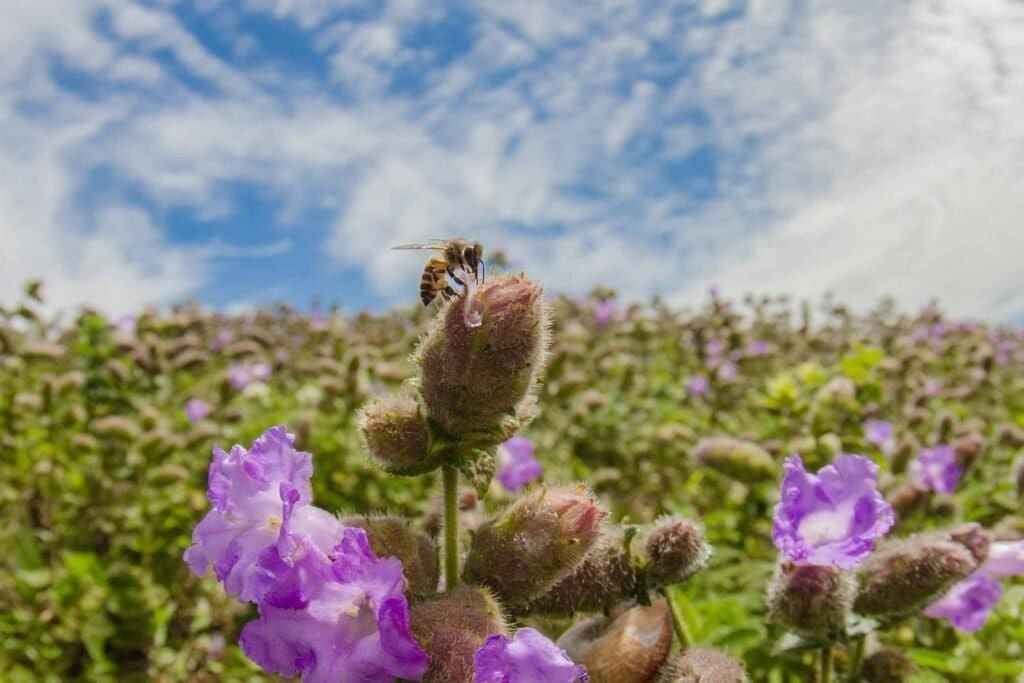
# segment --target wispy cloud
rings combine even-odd
[[[214,264],[224,258],[277,258],[314,252],[355,273],[370,287],[369,302],[405,301],[413,266],[392,244],[462,233],[504,249],[555,289],[578,292],[601,282],[635,298],[657,292],[690,302],[713,281],[728,291],[771,290],[817,298],[826,288],[860,306],[890,292],[911,306],[936,295],[956,313],[1007,319],[1024,313],[1023,230],[1014,223],[1024,205],[1024,6],[1004,0],[893,3],[619,2],[386,2],[248,0],[241,5],[213,0],[171,5],[85,0],[60,13],[26,0],[13,5],[18,30],[0,28],[0,288],[10,290],[26,277],[44,275],[58,305],[87,301],[115,310],[181,298],[224,276]],[[245,210],[233,190],[240,182],[258,188],[274,207],[238,248],[226,251],[217,223]],[[289,283],[259,282],[251,290],[293,296]],[[193,217],[186,235],[173,219],[183,210]]]

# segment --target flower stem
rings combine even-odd
[[[862,635],[857,637],[854,642],[854,648],[849,669],[849,674],[848,679],[850,683],[856,683],[860,678],[860,665],[865,651],[866,637]]]
[[[693,640],[686,623],[677,603],[677,600],[673,597],[671,588],[667,587],[662,592],[665,598],[670,611],[673,626],[681,647],[684,649],[693,644]]]
[[[458,531],[457,484],[458,474],[457,469],[453,466],[446,464],[442,466],[443,488],[444,518],[443,530],[444,536],[444,556],[445,586],[447,592],[456,588],[459,582],[458,559]]]
[[[819,683],[829,683],[831,679],[832,669],[832,647],[830,643],[823,646],[821,650],[820,665],[820,672]]]

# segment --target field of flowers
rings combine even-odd
[[[566,665],[543,680],[573,680],[584,664],[593,683],[736,681],[762,681],[1017,681],[1024,672],[1024,521],[1024,334],[946,317],[935,307],[907,315],[886,302],[862,316],[829,299],[814,306],[775,299],[728,300],[712,292],[699,310],[678,310],[658,300],[628,307],[600,288],[584,299],[536,298],[527,281],[499,277],[482,288],[482,327],[457,300],[446,307],[352,315],[334,309],[302,313],[283,306],[232,317],[189,306],[110,321],[91,311],[57,321],[43,315],[41,286],[28,285],[21,304],[0,310],[0,681],[276,681],[265,669],[313,680],[473,680],[541,681],[513,671],[522,656]],[[261,590],[267,547],[306,597],[395,574],[384,600],[370,601],[375,651],[328,663],[314,636],[282,654],[280,618],[313,619],[283,586]],[[266,498],[252,482],[273,481],[274,526],[331,525],[316,517],[320,509],[344,516],[345,578],[322,578],[280,549],[284,540],[254,540],[249,528],[228,546],[210,539]],[[439,575],[450,590],[461,577],[444,552],[460,555],[462,590],[437,593]],[[380,666],[361,678],[344,678],[355,660]],[[463,485],[442,502],[442,473]],[[311,491],[303,488],[307,462],[291,448],[312,454]],[[384,631],[384,605],[395,607],[394,636]],[[237,444],[249,450],[222,454],[211,469],[211,451]],[[320,531],[287,540],[300,546]]]

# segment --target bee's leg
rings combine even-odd
[[[445,288],[442,292],[442,294],[446,300],[450,300],[456,296],[456,292],[450,285],[445,287]]]
[[[455,275],[453,267],[450,264],[447,268],[447,273],[449,277],[460,286],[465,287],[465,282]]]

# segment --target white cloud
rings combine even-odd
[[[553,288],[579,292],[601,282],[636,298],[659,291],[689,302],[715,281],[727,291],[784,291],[815,298],[827,289],[860,306],[890,292],[910,306],[936,295],[956,313],[1010,319],[1024,310],[1019,259],[1024,231],[1014,224],[1024,205],[1024,6],[1003,0],[791,4],[711,2],[467,2],[459,8],[474,13],[468,51],[434,68],[432,51],[411,45],[412,35],[442,18],[436,5],[411,1],[362,6],[346,0],[247,0],[246,9],[301,26],[339,82],[321,83],[268,62],[246,73],[210,51],[165,9],[128,3],[76,3],[74,12],[26,1],[15,4],[17,30],[0,28],[0,240],[0,286],[11,288],[30,275],[45,275],[62,304],[86,299],[117,307],[184,296],[204,280],[219,243],[184,248],[169,241],[155,216],[111,202],[81,213],[82,180],[91,168],[110,167],[161,209],[186,206],[209,218],[235,210],[225,184],[251,181],[286,202],[276,219],[292,223],[310,207],[336,214],[325,251],[341,264],[364,268],[375,291],[389,300],[403,300],[415,267],[393,244],[463,233],[502,248]],[[50,54],[58,54],[102,80],[141,87],[89,102],[63,89],[45,69]],[[250,56],[259,44],[224,15],[234,4],[209,0],[206,7]],[[410,67],[423,73],[414,95],[391,89],[392,76]],[[92,11],[105,6],[114,35],[134,46],[129,50],[93,29]],[[711,170],[674,176],[669,168],[696,168],[692,153],[710,149]],[[160,57],[169,51],[177,67],[214,90],[194,90]],[[25,114],[15,100],[39,102],[44,114]]]

